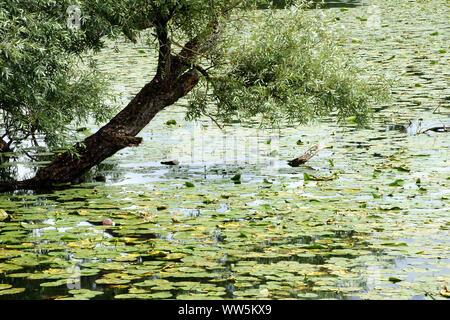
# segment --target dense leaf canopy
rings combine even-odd
[[[289,122],[304,123],[325,116],[335,115],[339,121],[353,115],[359,124],[365,124],[369,118],[372,103],[382,101],[387,97],[386,80],[373,78],[368,84],[367,71],[357,66],[356,59],[349,57],[337,43],[335,35],[326,30],[326,26],[321,17],[293,5],[291,9],[282,11],[264,10],[231,24],[223,38],[220,49],[211,61],[213,67],[203,82],[203,86],[197,86],[187,115],[194,118],[202,112],[223,120],[230,120],[237,116],[243,118],[262,116],[261,123],[274,124]]]
[[[155,49],[155,55],[159,57],[158,75],[164,77],[165,72],[170,72],[171,59],[180,58],[180,52],[189,53],[189,59],[181,57],[184,63],[197,70],[203,79],[191,95],[186,117],[192,119],[206,114],[219,123],[238,117],[262,116],[263,122],[271,124],[286,120],[303,123],[321,116],[335,114],[340,118],[354,115],[359,123],[365,123],[370,110],[370,103],[384,94],[376,82],[369,85],[359,77],[363,70],[358,69],[349,57],[345,56],[320,18],[304,10],[302,1],[282,1],[291,8],[287,10],[271,9],[271,1],[197,0],[5,0],[0,3],[0,120],[0,128],[4,141],[17,141],[43,134],[50,145],[59,144],[66,139],[68,125],[93,118],[98,121],[106,120],[111,114],[114,105],[110,99],[106,100],[106,84],[95,71],[95,67],[85,58],[88,50],[100,50],[105,36],[116,37],[124,35],[133,42],[147,40]],[[70,28],[68,21],[68,6],[77,6],[81,13],[80,28]],[[257,10],[262,7],[270,8],[265,10]]]

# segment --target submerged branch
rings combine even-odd
[[[5,142],[4,140],[0,138],[0,152],[9,152],[11,151],[10,147],[10,143]]]
[[[307,162],[308,161],[319,152],[322,148],[319,144],[314,144],[316,145],[311,146],[308,150],[298,157],[294,159],[288,161],[288,164],[292,167],[297,167]]]

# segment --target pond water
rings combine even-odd
[[[450,125],[449,54],[449,9],[445,1],[359,1],[359,6],[322,9],[329,26],[342,34],[342,45],[375,72],[387,73],[396,79],[393,102],[377,109],[370,129],[358,129],[350,122],[339,126],[329,119],[309,126],[289,127],[278,130],[262,130],[254,123],[237,123],[220,130],[207,118],[192,123],[184,120],[183,101],[159,114],[140,135],[145,139],[140,147],[123,150],[96,168],[85,182],[67,189],[44,193],[19,192],[0,196],[0,299],[365,299],[447,299],[450,280],[449,234],[450,194],[449,132],[422,131],[435,126]],[[103,71],[115,76],[115,91],[123,96],[124,104],[150,79],[154,69],[154,60],[147,47],[119,42],[111,45],[97,58]],[[286,163],[317,142],[324,148],[303,167],[292,168]],[[2,164],[2,169],[23,178],[34,169],[26,162]],[[178,160],[180,165],[168,166],[160,163],[169,160]],[[115,225],[102,225],[108,217]]]

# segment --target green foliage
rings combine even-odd
[[[69,129],[69,124],[84,122],[91,118],[97,121],[104,121],[111,115],[112,104],[103,103],[107,86],[95,71],[95,67],[89,59],[82,56],[87,50],[100,48],[99,36],[89,38],[83,30],[70,29],[67,24],[66,10],[70,1],[56,1],[46,0],[38,1],[16,0],[5,0],[0,3],[0,71],[0,137],[6,141],[11,141],[10,147],[17,147],[25,140],[36,141],[35,136],[43,135],[48,146],[62,145],[69,142],[68,137],[73,131]]]
[[[82,0],[82,11],[87,13],[89,18],[98,29],[98,23],[105,28],[109,22],[112,31],[118,28],[124,32],[126,36],[131,39],[139,34],[140,31],[160,27],[166,24],[170,27],[170,33],[173,44],[182,44],[177,41],[182,40],[190,39],[194,37],[208,34],[211,29],[211,21],[218,20],[223,12],[227,12],[233,9],[255,8],[259,3],[268,3],[271,1],[265,0],[223,0],[219,1],[199,0],[89,0]],[[152,33],[156,39],[157,33]]]
[[[324,116],[334,115],[341,119],[355,116],[355,122],[363,125],[370,113],[370,104],[385,95],[379,86],[362,80],[362,70],[342,52],[333,35],[325,31],[326,25],[321,19],[308,13],[300,7],[307,1],[231,0],[216,1],[196,0],[38,0],[5,0],[0,3],[0,84],[0,133],[1,139],[21,141],[42,133],[50,147],[68,142],[69,129],[94,118],[97,122],[107,120],[113,109],[112,97],[106,97],[107,84],[95,71],[95,65],[86,57],[90,50],[102,49],[102,39],[106,36],[118,37],[121,33],[134,42],[145,29],[152,45],[160,43],[154,52],[157,56],[163,43],[172,55],[176,55],[186,42],[194,38],[202,44],[191,66],[199,69],[204,77],[191,96],[187,117],[191,119],[207,114],[219,122],[226,122],[236,118],[262,116],[262,123],[272,124],[287,121],[305,122]],[[82,14],[80,29],[70,29],[67,24],[67,9],[72,5],[78,6]],[[284,5],[291,6],[289,10],[253,10],[262,7],[279,7]]]
[[[381,101],[387,96],[386,83],[380,79],[374,79],[370,84],[364,79],[365,71],[357,66],[356,62],[343,51],[333,34],[326,30],[325,22],[320,17],[293,6],[290,10],[277,11],[267,10],[260,11],[255,15],[231,25],[223,37],[222,50],[211,63],[214,67],[200,87],[194,93],[188,113],[188,118],[194,118],[206,113],[220,121],[230,121],[234,118],[247,118],[261,115],[264,123],[274,124],[286,121],[304,123],[324,116],[335,115],[340,121],[352,115],[357,123],[364,124],[368,119],[371,103]]]

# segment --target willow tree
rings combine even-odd
[[[206,115],[218,123],[225,123],[236,118],[260,117],[261,122],[273,125],[284,121],[302,123],[333,114],[338,120],[352,116],[362,125],[366,122],[370,113],[370,107],[385,92],[376,81],[367,82],[362,76],[363,72],[342,50],[331,34],[326,31],[325,24],[320,17],[304,10],[302,1],[288,1],[291,8],[284,10],[269,9],[257,10],[265,0],[81,0],[76,1],[34,0],[5,0],[11,7],[20,9],[1,19],[8,21],[25,12],[41,18],[41,23],[47,24],[70,36],[65,37],[67,44],[58,50],[54,48],[55,40],[48,36],[52,51],[46,51],[47,55],[63,53],[81,55],[85,50],[101,48],[104,37],[124,37],[136,43],[144,33],[152,38],[149,44],[158,58],[154,75],[129,103],[114,117],[95,133],[75,145],[67,152],[58,154],[49,165],[38,170],[34,178],[3,185],[4,190],[23,188],[41,188],[72,181],[123,148],[140,145],[142,138],[136,136],[158,113],[188,94],[187,118],[192,119]],[[81,13],[80,28],[70,29],[67,25],[67,6],[75,4]],[[98,100],[98,81],[82,83],[92,90],[84,93]],[[69,93],[61,92],[64,104],[69,97]],[[12,107],[2,102],[0,107],[6,111]],[[32,44],[36,39],[31,36],[25,40]],[[81,102],[89,106],[90,99]],[[2,76],[2,85],[8,81]],[[61,88],[55,87],[56,95]],[[64,80],[73,85],[69,78]]]
[[[61,146],[70,134],[66,127],[75,121],[81,123],[91,118],[100,122],[107,120],[113,110],[112,105],[104,103],[107,87],[105,82],[88,68],[82,70],[75,68],[85,51],[89,49],[100,49],[99,37],[86,37],[86,33],[69,28],[61,21],[69,1],[50,2],[44,1],[4,0],[0,2],[0,151],[6,152],[15,150],[28,141],[36,145],[38,136],[45,136],[45,142],[48,147]]]

